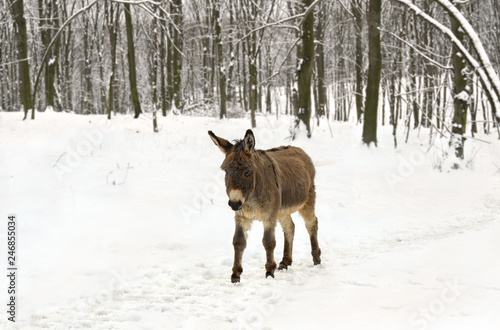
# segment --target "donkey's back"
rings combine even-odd
[[[288,210],[289,214],[295,212],[309,200],[315,198],[314,191],[315,187],[314,183],[315,169],[311,159],[301,148],[290,146],[285,146],[271,149],[265,151],[271,161],[275,162],[276,174],[281,193],[281,209],[285,211]]]

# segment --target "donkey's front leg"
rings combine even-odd
[[[276,263],[274,257],[274,250],[276,245],[275,234],[276,220],[271,221],[264,221],[264,233],[262,242],[266,251],[266,262],[265,266],[266,270],[266,279],[269,275],[274,278],[274,272],[276,268]]]
[[[234,253],[234,261],[232,270],[231,281],[232,283],[236,283],[240,282],[240,276],[243,271],[242,264],[242,257],[244,250],[246,246],[246,230],[243,223],[242,223],[241,219],[236,218],[236,222],[235,231],[233,239]]]

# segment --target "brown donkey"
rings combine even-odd
[[[264,235],[262,241],[266,251],[266,276],[274,277],[276,266],[274,258],[274,249],[276,245],[275,232],[277,221],[281,224],[284,234],[284,253],[278,269],[283,270],[292,264],[292,251],[295,226],[290,214],[298,210],[305,221],[310,238],[314,265],[320,264],[321,251],[318,245],[317,237],[318,223],[315,213],[315,187],[314,183],[315,169],[310,157],[301,149],[293,146],[284,146],[267,150],[255,150],[255,138],[252,130],[247,130],[244,139],[232,143],[215,135],[212,131],[207,131],[211,138],[226,156],[221,166],[225,173],[226,192],[229,198],[228,204],[235,212],[235,231],[233,243],[235,253],[231,279],[233,283],[239,282],[243,270],[241,262],[246,243],[247,232],[253,220],[262,220],[264,227]]]

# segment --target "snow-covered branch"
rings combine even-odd
[[[472,26],[469,22],[463,15],[450,1],[446,0],[435,0],[443,7],[458,21],[469,38],[474,49],[479,58],[480,65],[484,68],[485,72],[488,77],[491,84],[496,93],[496,97],[500,97],[500,80],[496,72],[495,72],[481,41],[480,40],[478,35]]]
[[[393,0],[405,5],[419,16],[437,28],[451,40],[478,74],[484,86],[486,92],[491,98],[493,107],[497,116],[500,112],[500,81],[490,62],[488,57],[477,34],[469,23],[456,7],[451,4],[448,0],[435,0],[453,15],[460,23],[465,32],[470,38],[479,58],[479,62],[476,60],[463,44],[453,33],[450,29],[439,22],[426,13],[419,7],[414,4],[409,0]]]

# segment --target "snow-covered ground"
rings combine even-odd
[[[177,116],[159,118],[161,133],[153,133],[150,120],[119,116],[108,122],[104,117],[49,113],[40,113],[35,121],[21,121],[21,114],[0,113],[0,202],[1,220],[0,236],[6,261],[6,214],[15,213],[18,218],[18,304],[16,329],[430,329],[496,329],[500,328],[500,143],[494,136],[480,136],[491,143],[468,140],[466,154],[469,168],[450,170],[450,160],[443,161],[438,147],[428,150],[428,131],[412,132],[408,145],[401,141],[394,151],[390,127],[379,128],[379,148],[366,148],[360,144],[361,126],[331,122],[332,135],[326,122],[315,128],[311,140],[301,135],[294,141],[289,140],[290,117],[259,116],[255,132],[257,148],[263,149],[290,144],[302,147],[316,164],[317,208],[322,265],[313,267],[308,236],[299,215],[292,215],[296,225],[293,264],[287,272],[277,272],[275,278],[264,278],[265,253],[261,243],[262,224],[254,222],[243,258],[244,271],[240,285],[231,284],[233,217],[224,189],[220,165],[224,156],[206,135],[209,129],[230,140],[242,137],[249,124],[249,119],[220,120]],[[278,228],[275,258],[281,260],[283,237]],[[0,276],[0,290],[6,302],[7,277]],[[4,311],[0,327],[13,328]],[[446,150],[445,141],[435,143]]]

